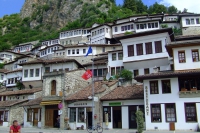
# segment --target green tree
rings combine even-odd
[[[178,9],[174,6],[173,5],[168,7],[168,12],[169,14],[173,14],[178,12]]]
[[[140,14],[148,13],[147,12],[148,9],[147,5],[143,5],[145,4],[141,1],[143,0],[136,0],[137,12],[135,13]]]
[[[144,121],[143,112],[139,110],[135,113],[136,115],[137,129],[138,133],[142,133],[143,131],[144,125]]]
[[[124,78],[126,80],[132,80],[132,75],[134,74],[130,71],[125,69],[121,71],[120,77]]]
[[[124,8],[125,8],[129,9],[133,11],[133,13],[136,13],[137,11],[137,7],[136,0],[124,0],[123,7]]]
[[[156,1],[153,5],[149,6],[149,8],[148,13],[151,14],[156,14],[163,13],[167,13],[167,7],[161,4],[158,4]]]
[[[23,83],[18,81],[16,84],[16,87],[20,90],[25,89],[25,87]]]
[[[4,68],[4,64],[2,63],[0,63],[0,69],[3,69]]]
[[[185,13],[187,13],[188,9],[184,8],[182,12]]]

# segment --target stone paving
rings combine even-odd
[[[88,133],[87,130],[67,130],[51,129],[47,129],[31,128],[22,128],[22,133]],[[112,129],[110,130],[104,130],[103,133],[136,133],[136,130],[130,130],[116,129]],[[142,133],[195,133],[192,131],[145,131]],[[0,127],[0,133],[9,133],[9,128],[7,127]],[[97,133],[95,130],[93,133]]]

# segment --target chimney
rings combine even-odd
[[[156,66],[153,68],[154,72],[152,73],[158,73],[158,71],[159,71],[157,66]]]

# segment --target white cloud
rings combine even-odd
[[[188,9],[188,12],[200,13],[200,7],[199,9],[200,4],[200,0],[162,0],[158,3],[163,4],[168,6],[173,5],[178,8],[178,10],[184,11],[183,10],[184,8]]]

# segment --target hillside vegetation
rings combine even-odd
[[[104,24],[102,23],[112,22],[117,19],[122,18],[136,14],[145,14],[150,13],[148,14],[161,13],[176,13],[178,12],[177,8],[173,6],[169,7],[156,3],[149,7],[143,4],[141,0],[124,0],[124,5],[116,5],[114,0],[102,0],[96,4],[91,3],[83,3],[82,0],[77,0],[78,4],[82,4],[82,8],[80,13],[80,17],[72,22],[70,21],[67,22],[66,26],[59,28],[54,28],[53,24],[46,23],[43,18],[42,14],[51,10],[49,5],[42,6],[36,7],[38,5],[31,5],[38,9],[36,13],[35,11],[31,16],[22,19],[19,14],[6,15],[2,18],[0,18],[0,51],[5,50],[17,45],[21,43],[38,40],[42,41],[59,37],[59,32],[61,31],[78,28],[83,27],[91,27],[95,23]],[[30,26],[32,21],[37,21],[38,25],[34,27]],[[75,8],[79,5],[71,5],[70,4],[71,8]],[[56,6],[61,6],[60,4]]]

